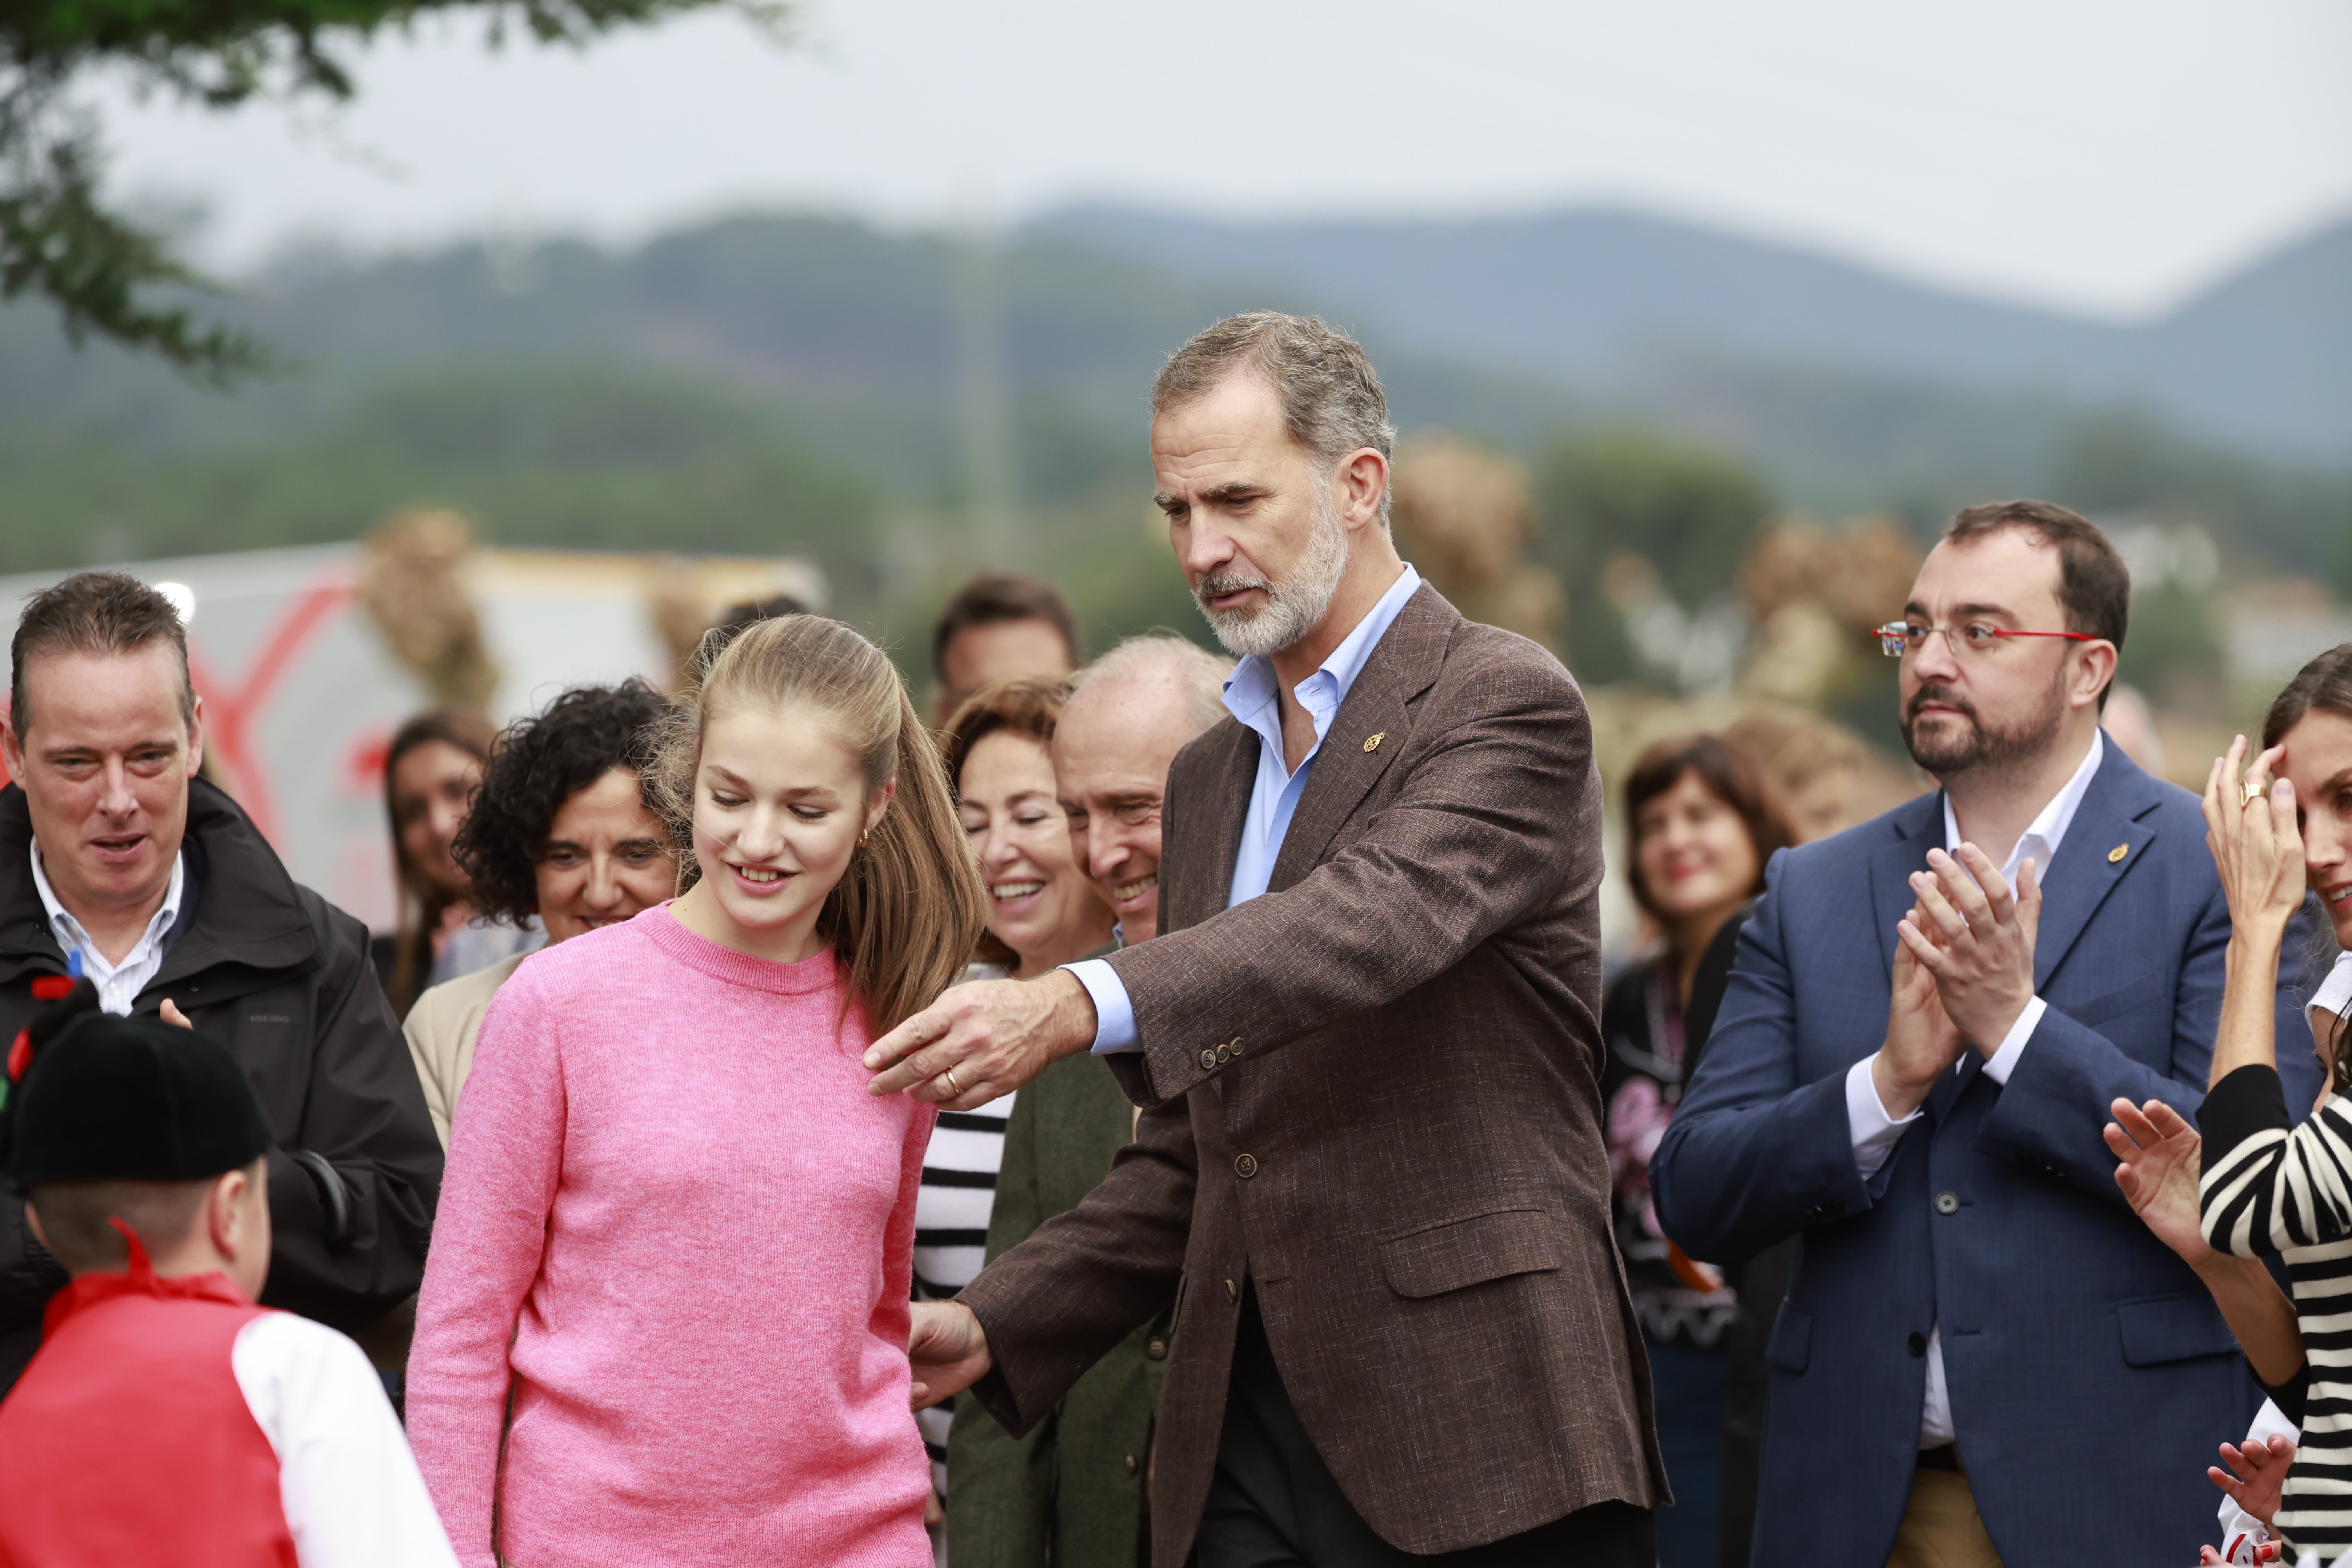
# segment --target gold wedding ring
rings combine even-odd
[[[2242,809],[2252,804],[2263,795],[2263,789],[2262,785],[2251,780],[2242,782]]]
[[[949,1068],[944,1071],[943,1075],[955,1096],[960,1098],[962,1092],[954,1076],[952,1068]]]

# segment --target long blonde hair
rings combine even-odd
[[[678,839],[682,887],[697,877],[690,827],[702,733],[716,713],[808,704],[833,717],[870,791],[896,780],[896,797],[824,901],[818,920],[875,1034],[884,1033],[930,1003],[959,976],[983,930],[984,902],[975,862],[958,817],[938,752],[888,658],[859,634],[837,621],[814,615],[793,615],[759,621],[731,637],[710,635],[672,705],[653,773],[655,795]]]

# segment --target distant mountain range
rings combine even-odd
[[[1620,211],[1473,221],[1230,225],[1105,206],[1052,214],[988,246],[810,215],[748,215],[686,227],[618,253],[572,240],[457,245],[415,257],[315,256],[285,264],[215,306],[280,349],[296,373],[222,396],[105,346],[72,349],[38,303],[0,308],[0,565],[47,565],[89,536],[192,549],[234,527],[251,543],[348,537],[373,510],[414,493],[475,495],[495,538],[502,506],[541,539],[582,533],[588,463],[635,463],[637,479],[603,486],[593,537],[624,547],[674,535],[733,549],[758,533],[769,455],[824,466],[825,478],[805,509],[803,531],[838,530],[854,514],[956,516],[971,468],[974,405],[1003,404],[1021,506],[1142,494],[1147,384],[1159,360],[1193,331],[1236,309],[1319,310],[1364,335],[1406,430],[1439,426],[1529,456],[1563,433],[1643,423],[1746,455],[1768,475],[1780,502],[1833,514],[1885,508],[1929,528],[1957,504],[1998,494],[2048,493],[2112,515],[2169,508],[2298,571],[2352,571],[2352,223],[2276,255],[2154,323],[2123,327],[1964,298],[1799,250]],[[645,516],[637,495],[700,483],[723,469],[737,476],[698,525]]]
[[[1652,400],[1692,362],[1738,361],[2143,408],[2210,439],[2336,466],[2352,458],[2352,220],[2288,247],[2147,325],[2121,326],[1964,297],[1811,252],[1629,212],[1585,209],[1528,216],[1451,221],[1226,224],[1115,206],[1087,206],[1047,216],[1028,232],[1133,258],[1192,281],[1279,278],[1343,317],[1363,317],[1410,345],[1556,376],[1588,392]]]

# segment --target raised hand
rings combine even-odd
[[[1948,1012],[1933,974],[1917,959],[1907,939],[1897,945],[1892,973],[1892,994],[1886,1037],[1871,1068],[1873,1082],[1885,1110],[1895,1119],[1907,1115],[1925,1100],[1938,1079],[1957,1063],[1967,1047]]]
[[[2293,784],[2283,776],[2273,777],[2285,754],[2284,745],[2270,748],[2245,764],[2248,742],[2242,734],[2210,770],[2201,805],[2209,828],[2208,844],[2217,864],[2236,932],[2279,938],[2303,901],[2306,887],[2303,849]]]
[[[966,1111],[1031,1082],[1055,1060],[1089,1048],[1097,1026],[1093,1004],[1083,985],[1066,971],[1057,970],[1034,981],[977,981],[951,987],[931,1006],[909,1017],[866,1049],[863,1065],[877,1075],[868,1082],[871,1095],[908,1092],[916,1100],[938,1102],[942,1110]]]
[[[2271,1529],[2281,1500],[2284,1484],[2296,1449],[2296,1443],[2284,1436],[2247,1442],[2242,1447],[2225,1442],[2219,1447],[2220,1455],[2230,1469],[2209,1466],[2208,1476],[2248,1514]]]
[[[913,1374],[910,1403],[916,1411],[941,1403],[978,1381],[991,1370],[992,1361],[982,1327],[970,1309],[956,1301],[913,1303],[908,1351]]]
[[[2215,1256],[2201,1229],[2199,1187],[2201,1139],[2198,1131],[2167,1104],[2152,1099],[2142,1108],[2118,1097],[2110,1107],[2116,1120],[2104,1128],[2105,1142],[2120,1162],[2114,1175],[2126,1200],[2153,1234],[2194,1268]]]
[[[1897,930],[1903,943],[1934,976],[1945,1007],[1969,1044],[1991,1058],[2032,998],[2034,951],[2042,899],[2032,861],[2023,863],[2014,897],[1998,868],[1973,844],[1962,844],[1958,858],[1939,849],[1929,850],[1929,870],[1913,873],[1909,882],[1919,902]]]

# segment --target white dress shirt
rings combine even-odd
[[[1276,672],[1269,658],[1255,655],[1242,660],[1224,685],[1224,704],[1234,718],[1258,734],[1262,746],[1229,891],[1228,909],[1265,892],[1323,739],[1367,660],[1422,581],[1408,563],[1400,577],[1325,660],[1293,689],[1293,695],[1312,721],[1316,742],[1294,773],[1286,765]],[[1129,995],[1109,963],[1091,959],[1066,965],[1092,996],[1099,1024],[1092,1050],[1102,1055],[1141,1048]]]
[[[175,858],[163,900],[139,942],[119,964],[109,962],[77,920],[62,907],[46,876],[40,847],[36,840],[30,852],[33,879],[55,939],[66,952],[79,955],[82,974],[96,984],[102,1011],[117,1016],[128,1016],[137,997],[161,969],[170,948],[169,937],[179,915],[185,887],[184,852]]]
[[[2103,759],[2105,741],[2096,729],[2084,762],[2021,836],[2000,870],[2013,894],[2022,862],[2030,857],[2035,862],[2037,885],[2045,888],[2050,867]],[[1918,1107],[1899,1120],[1887,1114],[1872,1079],[1873,1057],[1864,1057],[1851,1067],[1846,1077],[1846,1100],[1851,1137],[1858,1170],[1866,1182],[1878,1172],[1910,1125],[1924,1113]],[[1927,1352],[1920,1445],[1924,1448],[1951,1443],[1955,1439],[1938,1326],[1932,1329]],[[1982,1070],[1997,1085],[2005,1085],[2047,1007],[2037,994],[2029,1001]],[[1947,853],[1956,855],[1963,841],[1948,794],[1942,802]]]

